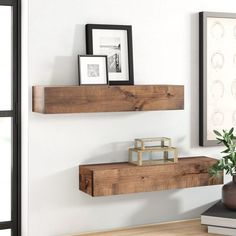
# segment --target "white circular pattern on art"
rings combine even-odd
[[[213,81],[213,82],[211,86],[211,95],[214,100],[218,100],[224,96],[224,85],[221,81],[217,80]]]
[[[211,33],[213,38],[218,39],[222,38],[224,35],[224,28],[222,24],[220,22],[216,21],[212,26],[211,29]]]
[[[223,54],[219,52],[215,52],[211,57],[211,64],[214,69],[219,70],[217,69],[222,69],[224,65],[224,56]]]
[[[235,110],[232,115],[232,123],[235,127],[236,125],[236,110]]]
[[[236,79],[232,82],[231,87],[231,92],[232,96],[236,99]]]
[[[211,116],[211,120],[213,125],[216,126],[221,126],[223,124],[224,120],[224,116],[223,112],[219,111],[221,110],[217,110],[213,112]]]

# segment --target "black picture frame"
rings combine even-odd
[[[209,78],[208,73],[209,69],[207,57],[209,59],[208,50],[209,45],[207,45],[208,39],[208,29],[207,22],[208,18],[217,18],[236,19],[236,14],[234,13],[211,12],[199,12],[199,146],[219,146],[217,139],[209,139],[208,134],[209,130],[208,119],[207,115],[209,110],[208,101],[210,94],[208,94],[208,82]],[[226,127],[223,129],[228,129],[232,127]],[[214,129],[219,130],[217,127]]]
[[[93,55],[94,54],[93,37],[93,31],[94,29],[99,30],[125,30],[127,33],[127,47],[128,72],[128,80],[109,80],[109,85],[134,85],[133,58],[133,53],[132,34],[132,26],[130,25],[115,25],[95,24],[86,24],[86,53],[89,54]]]
[[[78,55],[78,75],[79,85],[109,85],[108,72],[107,60],[107,56],[105,55]],[[90,84],[82,83],[81,66],[81,59],[86,57],[89,58],[104,58],[105,60],[105,68],[106,72],[105,73],[106,79],[106,83],[102,84],[98,84],[94,83],[95,84]]]

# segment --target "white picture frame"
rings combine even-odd
[[[78,65],[79,85],[108,85],[108,75],[107,60],[107,56],[103,55],[78,55]]]

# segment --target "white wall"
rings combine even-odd
[[[77,85],[77,54],[85,54],[85,33],[84,24],[89,23],[116,24],[131,24],[133,28],[133,41],[135,76],[135,84],[185,84],[185,111],[165,111],[143,112],[75,114],[59,115],[43,115],[32,113],[30,105],[29,123],[29,236],[53,236],[99,230],[150,223],[199,217],[200,213],[213,201],[220,198],[220,186],[206,187],[158,192],[133,194],[108,197],[92,198],[78,190],[78,164],[127,160],[127,148],[132,144],[132,140],[137,137],[167,136],[173,138],[174,145],[178,147],[181,156],[201,155],[218,156],[220,148],[199,148],[198,142],[198,11],[213,11],[232,12],[236,10],[236,0],[225,1],[219,0],[116,0],[39,0],[29,0],[29,95],[32,85]]]

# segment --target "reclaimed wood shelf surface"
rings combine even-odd
[[[48,114],[69,113],[103,112],[141,111],[162,110],[177,110],[184,109],[184,86],[180,85],[134,85],[132,86],[33,86],[33,111],[36,112]]]
[[[133,193],[157,191],[171,189],[175,189],[223,184],[223,173],[221,178],[213,178],[209,176],[208,171],[209,167],[218,161],[215,159],[203,156],[198,157],[179,158],[178,163],[166,165],[146,166],[137,166],[127,162],[84,165],[79,166],[79,185],[80,190],[94,197]]]

